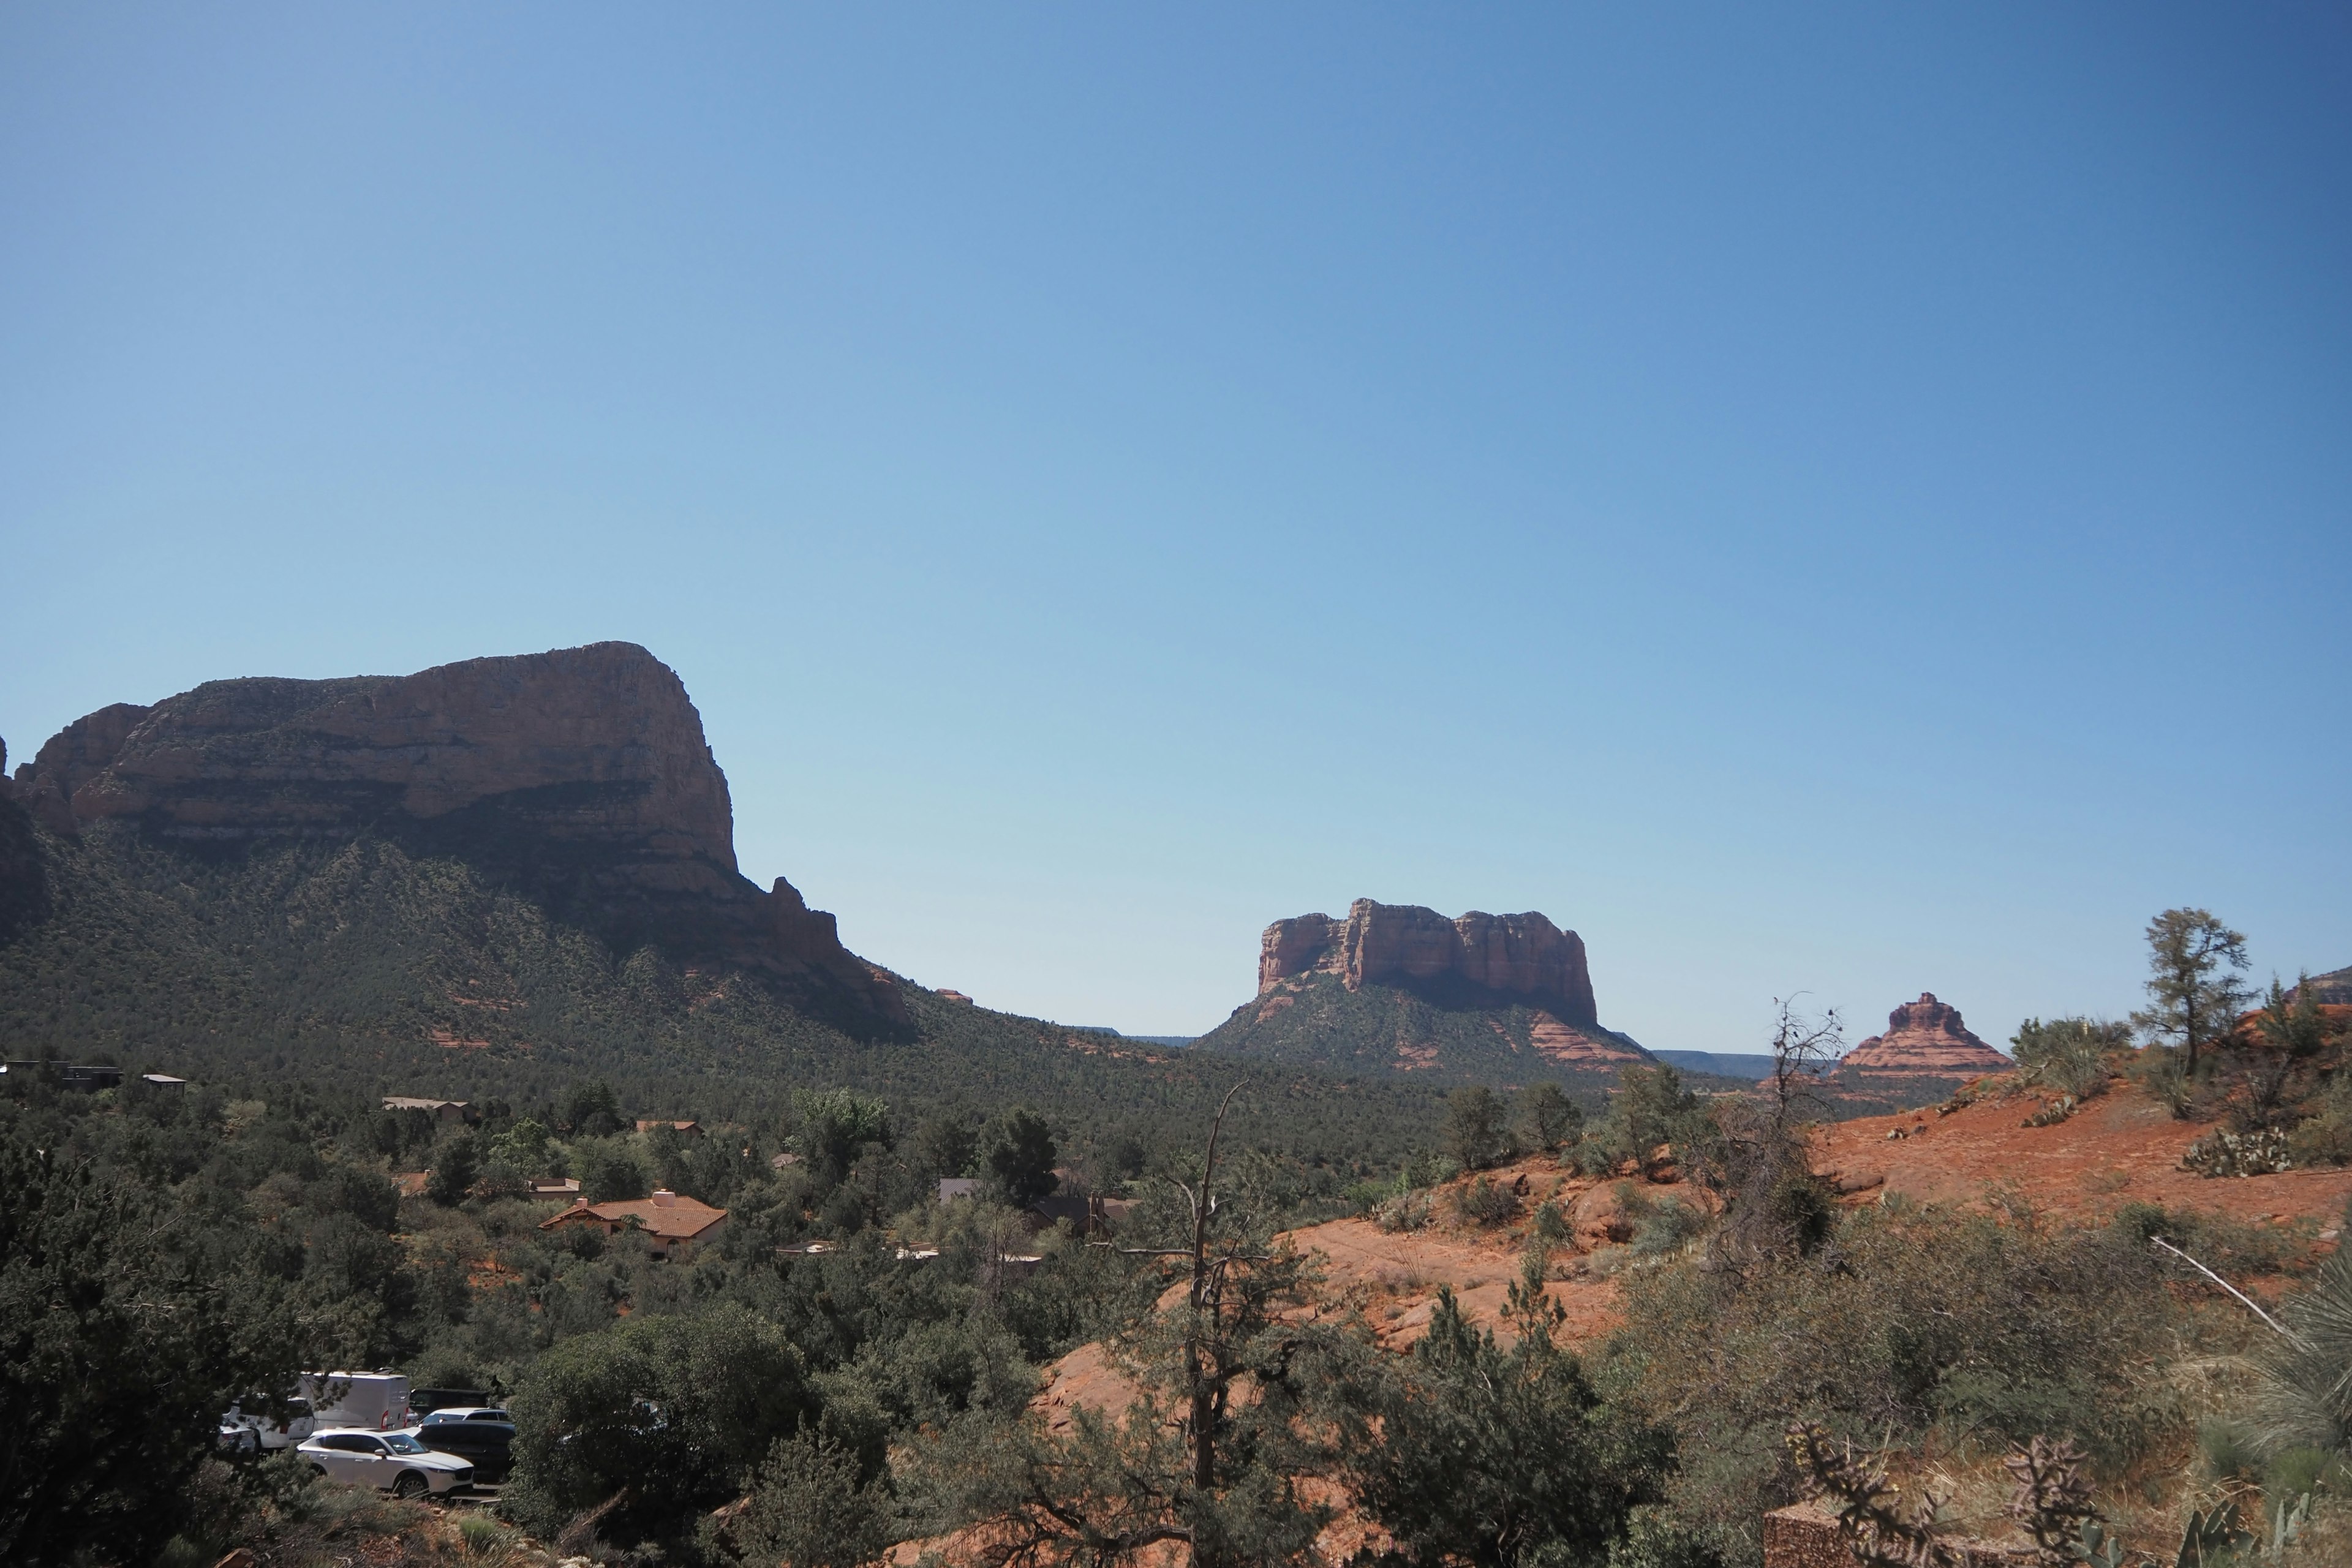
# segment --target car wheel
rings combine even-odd
[[[316,1478],[322,1480],[328,1479],[328,1473],[324,1467],[314,1463],[310,1468],[312,1475]]]
[[[399,1499],[412,1499],[426,1491],[430,1486],[426,1478],[416,1470],[404,1471],[395,1481],[392,1489],[393,1495]]]

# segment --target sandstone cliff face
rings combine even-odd
[[[473,659],[410,675],[312,681],[257,678],[208,683],[150,707],[117,704],[68,725],[15,775],[16,800],[50,832],[69,838],[107,819],[126,819],[158,839],[197,847],[377,834],[487,863],[622,943],[649,941],[681,953],[823,979],[873,1012],[904,1017],[895,986],[841,947],[831,916],[811,910],[784,880],[764,894],[736,869],[729,793],[691,701],[675,672],[635,644],[604,643],[535,655]]]
[[[1343,922],[1318,913],[1274,922],[1262,936],[1258,990],[1262,997],[1293,976],[1314,972],[1337,973],[1351,992],[1367,984],[1449,980],[1515,999],[1542,1003],[1569,1026],[1597,1026],[1597,1014],[1582,942],[1574,931],[1563,931],[1539,912],[1498,916],[1473,911],[1453,921],[1420,906],[1389,906],[1358,899]]]
[[[2352,1005],[2352,966],[2316,975],[2308,976],[2308,980],[2289,990],[2287,994],[2290,999],[2298,998],[2305,984],[2309,987],[2315,1001],[2323,1006]]]
[[[2006,1070],[2014,1064],[1965,1027],[1960,1012],[1925,992],[1917,1001],[1893,1009],[1885,1034],[1866,1039],[1843,1058],[1836,1070],[1839,1076],[1860,1073],[1890,1078],[1964,1078]]]

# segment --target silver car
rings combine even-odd
[[[475,1467],[462,1458],[432,1450],[405,1431],[374,1432],[349,1429],[321,1433],[300,1444],[298,1449],[317,1472],[332,1480],[373,1486],[401,1498],[444,1493],[471,1486]]]

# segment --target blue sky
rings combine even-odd
[[[731,783],[746,872],[790,876],[865,954],[995,1006],[1141,1032],[1198,1032],[1249,996],[1264,924],[1354,899],[1548,913],[1586,937],[1604,1019],[1658,1047],[1757,1049],[1775,995],[1800,989],[1860,1025],[1930,988],[1998,1040],[2024,1015],[2133,1006],[2150,914],[2197,902],[2245,930],[2262,972],[2352,963],[2347,611],[2352,582],[2352,19],[2322,7],[1160,7],[113,6],[27,4],[0,9],[0,721],[16,760],[79,712],[226,676],[374,673],[618,637],[645,643],[683,674]]]

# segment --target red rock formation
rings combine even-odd
[[[903,1019],[897,986],[841,946],[832,915],[812,910],[784,879],[765,894],[739,874],[732,847],[730,797],[693,705],[677,674],[635,644],[604,643],[541,654],[467,660],[406,676],[311,681],[257,678],[208,683],[149,708],[116,704],[68,726],[16,775],[16,797],[51,832],[69,837],[107,818],[127,819],[163,840],[225,842],[411,834],[430,851],[461,854],[569,900],[566,909],[625,943],[643,941],[785,973],[824,975],[875,1012]]]
[[[1368,984],[1451,979],[1517,998],[1544,1000],[1570,1026],[1597,1026],[1597,1016],[1583,945],[1575,931],[1563,931],[1539,912],[1496,916],[1475,910],[1451,921],[1423,906],[1385,906],[1370,900],[1357,900],[1343,923],[1318,913],[1276,921],[1262,936],[1259,988],[1261,997],[1292,976],[1313,972],[1337,973],[1350,991]]]
[[[1924,992],[1916,1002],[1897,1006],[1890,1015],[1887,1033],[1866,1039],[1843,1058],[1836,1070],[1839,1077],[1858,1073],[1894,1078],[1968,1078],[2008,1069],[2014,1064],[1965,1027],[1958,1011]]]
[[[131,729],[152,710],[146,707],[128,703],[110,705],[69,724],[42,746],[33,762],[21,764],[16,776],[17,799],[38,822],[60,837],[77,836],[79,827],[70,803],[75,793],[105,770],[119,753]]]

